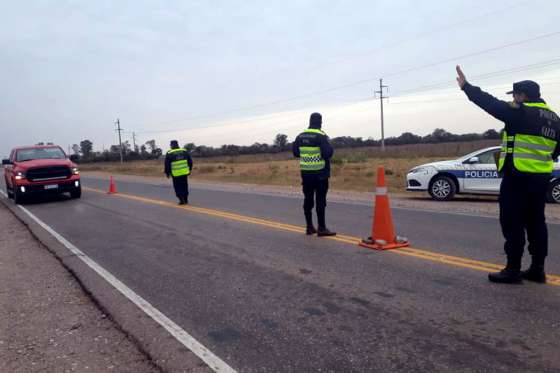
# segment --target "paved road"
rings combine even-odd
[[[560,370],[558,329],[560,325],[560,287],[526,283],[522,286],[502,286],[488,283],[485,272],[396,253],[369,251],[348,243],[311,237],[285,230],[151,202],[155,200],[174,201],[170,187],[120,181],[118,191],[145,198],[141,200],[86,191],[81,200],[56,199],[29,204],[27,208],[187,331],[235,369],[246,372],[497,371],[520,371],[551,372]],[[497,263],[503,262],[498,222],[492,218],[399,209],[393,213],[400,233],[409,237],[416,247],[444,254]],[[193,189],[191,201],[193,205],[301,226],[301,201],[295,198]],[[364,236],[370,228],[371,206],[331,202],[328,208],[329,225],[347,235]],[[91,188],[106,188],[106,181],[84,178],[84,184]],[[560,237],[560,225],[550,225],[552,249]],[[549,265],[551,272],[560,273],[560,262],[554,252]]]

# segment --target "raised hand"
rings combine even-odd
[[[462,88],[467,82],[466,78],[459,65],[456,66],[457,76],[458,74],[457,80],[459,87]]]

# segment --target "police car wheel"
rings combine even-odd
[[[434,177],[430,184],[429,193],[434,200],[441,201],[446,201],[451,200],[454,196],[456,192],[456,186],[454,181],[450,177],[441,175]]]
[[[548,190],[547,197],[548,202],[553,203],[560,203],[560,179],[558,180],[554,180],[554,181],[550,183]]]

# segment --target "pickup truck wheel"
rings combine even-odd
[[[430,183],[428,191],[431,196],[434,200],[441,201],[446,201],[450,200],[455,196],[456,192],[456,185],[454,181],[449,177],[444,175],[435,176]]]
[[[550,183],[547,193],[547,198],[548,202],[553,203],[560,203],[560,179],[556,179]]]
[[[6,183],[5,190],[6,188],[6,193],[9,199],[12,199],[13,197],[13,192],[7,185]]]
[[[70,192],[70,195],[72,199],[77,199],[81,198],[81,188],[79,188]]]
[[[23,202],[24,197],[23,196],[20,192],[17,191],[17,189],[14,189],[13,192],[13,199],[15,204],[22,204]]]

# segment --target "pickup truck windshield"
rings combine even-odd
[[[57,147],[51,148],[40,148],[26,149],[18,150],[16,156],[16,161],[20,162],[37,159],[65,159],[65,154],[61,149]]]

